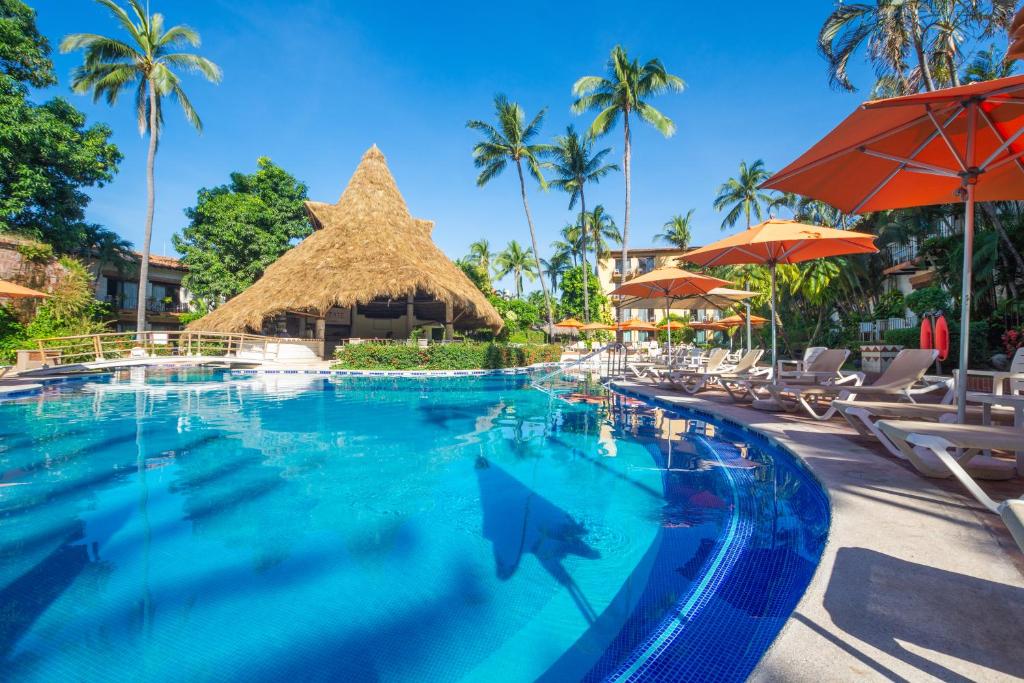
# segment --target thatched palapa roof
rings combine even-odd
[[[452,304],[457,328],[489,327],[496,330],[502,326],[502,318],[475,285],[439,250],[430,237],[434,222],[412,218],[380,151],[375,145],[366,152],[336,205],[310,201],[305,204],[316,231],[273,263],[256,283],[206,316],[190,324],[189,328],[213,331],[233,331],[260,330],[264,320],[286,311],[300,311],[323,315],[334,306],[351,307],[382,297],[402,301],[410,294],[428,295],[441,302]]]

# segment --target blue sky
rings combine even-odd
[[[545,138],[561,133],[570,122],[585,130],[592,118],[571,114],[571,85],[579,76],[602,73],[609,50],[617,42],[641,60],[657,56],[688,84],[685,92],[658,97],[655,104],[678,124],[678,134],[667,140],[645,125],[634,128],[632,246],[648,245],[670,215],[695,208],[697,244],[720,237],[721,217],[711,207],[718,185],[736,172],[739,161],[763,158],[771,169],[787,164],[843,118],[865,95],[836,93],[828,88],[824,64],[815,49],[816,34],[833,4],[820,0],[797,0],[775,3],[645,3],[633,7],[601,0],[584,4],[525,2],[513,5],[479,2],[341,2],[326,0],[154,0],[153,11],[163,11],[168,23],[189,23],[203,34],[201,52],[224,68],[224,82],[217,87],[191,76],[185,85],[205,124],[204,134],[196,135],[174,108],[165,114],[167,125],[157,159],[157,202],[153,252],[170,253],[170,236],[186,224],[182,209],[194,204],[198,188],[225,183],[231,170],[252,171],[257,157],[265,154],[308,184],[311,199],[335,202],[362,153],[374,142],[381,147],[414,216],[436,220],[435,241],[452,257],[463,255],[472,240],[487,237],[495,250],[513,238],[528,245],[528,233],[513,172],[477,189],[470,151],[477,137],[464,126],[469,118],[490,118],[494,93],[503,92],[532,112],[548,106]],[[141,245],[145,205],[145,144],[136,131],[129,97],[112,109],[69,92],[68,75],[81,56],[53,55],[61,83],[43,94],[67,96],[91,118],[109,123],[125,159],[113,184],[93,191],[88,220],[109,226]],[[68,31],[115,33],[119,30],[103,8],[88,0],[29,0],[37,10],[39,26],[55,46]],[[532,189],[530,196],[543,253],[570,217],[565,194]],[[588,205],[602,203],[621,225],[623,198],[621,173],[588,191]],[[600,141],[621,158],[621,127]],[[855,80],[868,88],[871,74],[858,63]]]

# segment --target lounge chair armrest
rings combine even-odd
[[[862,386],[865,376],[864,372],[854,372],[847,374],[839,374],[837,378],[832,381],[831,384],[836,385],[848,385],[852,384],[855,386]]]

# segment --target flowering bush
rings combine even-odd
[[[1000,337],[1007,355],[1013,356],[1018,349],[1024,346],[1024,328],[1017,329],[1009,328]]]

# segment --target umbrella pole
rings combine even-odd
[[[966,424],[967,375],[969,352],[969,333],[971,302],[971,296],[975,208],[975,185],[973,180],[966,183],[966,192],[964,238],[964,254],[962,278],[962,307],[961,316],[959,370],[957,376],[957,423]]]
[[[668,296],[666,296],[665,304],[666,306],[665,311],[665,315],[667,338],[667,364],[670,369],[672,366],[671,343],[671,321],[669,317],[670,305]]]
[[[773,378],[776,376],[776,369],[778,364],[777,355],[777,350],[776,329],[777,325],[776,302],[776,281],[777,277],[776,270],[776,263],[772,262],[770,267],[771,275],[771,310],[772,314],[771,327],[772,360]]]
[[[749,301],[745,303],[746,319],[746,349],[748,352],[752,350],[752,336],[751,329],[752,327],[750,318],[751,312]]]

